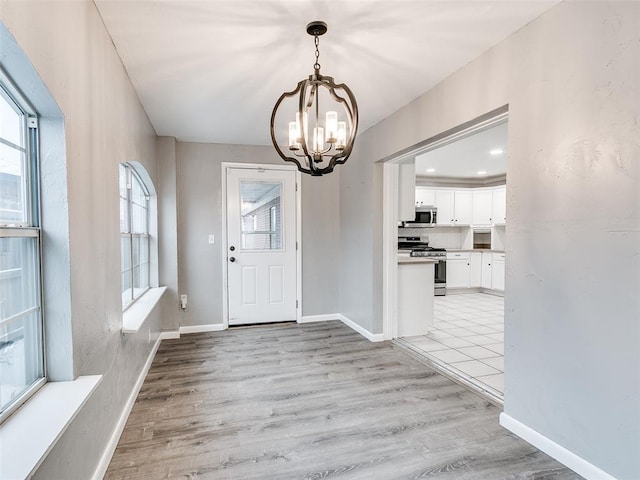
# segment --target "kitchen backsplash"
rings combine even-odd
[[[406,228],[398,227],[398,236],[417,236],[421,237],[421,240],[426,241],[426,237],[428,237],[428,241],[430,246],[438,248],[457,249],[463,248],[463,244],[464,238],[461,229],[457,227],[444,227],[422,228]]]

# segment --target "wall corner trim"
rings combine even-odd
[[[160,340],[179,339],[180,335],[179,331],[162,331],[160,334]]]
[[[516,420],[506,413],[502,412],[499,417],[500,425],[547,454],[588,480],[617,480],[613,476],[605,472],[594,465],[529,427]]]
[[[339,318],[343,323],[351,328],[372,342],[380,342],[385,340],[383,334],[374,334],[370,332],[347,317],[339,313]]]
[[[332,314],[312,315],[306,316],[302,316],[299,323],[311,323],[316,322],[341,320],[341,315],[337,313]]]
[[[93,475],[92,480],[102,480],[106,473],[111,460],[135,402],[136,399],[150,369],[158,349],[162,340],[161,334],[156,341],[151,351],[129,396],[103,454]]]
[[[198,325],[190,326],[183,326],[179,327],[179,333],[180,335],[184,334],[209,332],[222,331],[226,329],[223,323],[217,324]]]

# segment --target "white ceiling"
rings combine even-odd
[[[476,133],[426,153],[415,156],[416,176],[459,178],[483,178],[497,176],[506,174],[507,152],[507,140],[508,126],[506,122]]]
[[[558,0],[439,1],[423,0],[199,0],[94,0],[158,136],[174,136],[180,140],[217,143],[270,145],[269,122],[273,105],[282,92],[292,90],[298,82],[311,73],[314,60],[313,38],[305,32],[306,24],[314,19],[328,22],[328,31],[320,40],[321,72],[349,85],[358,99],[360,114],[360,132],[377,123],[556,4]]]

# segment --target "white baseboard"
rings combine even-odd
[[[541,434],[504,413],[500,413],[500,425],[558,461],[588,480],[616,480],[615,478],[577,455]]]
[[[370,332],[342,314],[339,314],[339,318],[343,323],[351,328],[372,342],[379,342],[384,341],[384,334],[374,334]]]
[[[178,331],[164,331],[160,333],[160,339],[162,340],[175,339],[179,339],[180,337],[180,332]]]
[[[145,380],[156,354],[162,340],[162,333],[154,345],[143,368],[125,405],[110,439],[97,467],[92,478],[94,480],[102,480],[107,470],[129,416],[139,392]]]
[[[183,326],[179,327],[179,334],[199,333],[219,331],[223,331],[225,329],[223,324],[218,324],[199,325],[191,326]]]
[[[341,320],[341,315],[336,313],[337,314],[328,314],[318,315],[302,316],[299,323],[307,323],[327,321],[337,320]]]

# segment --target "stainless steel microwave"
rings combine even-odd
[[[437,222],[437,211],[436,207],[432,206],[421,206],[416,208],[415,219],[412,221],[408,221],[404,222],[404,227],[413,228],[417,228],[434,227]]]

